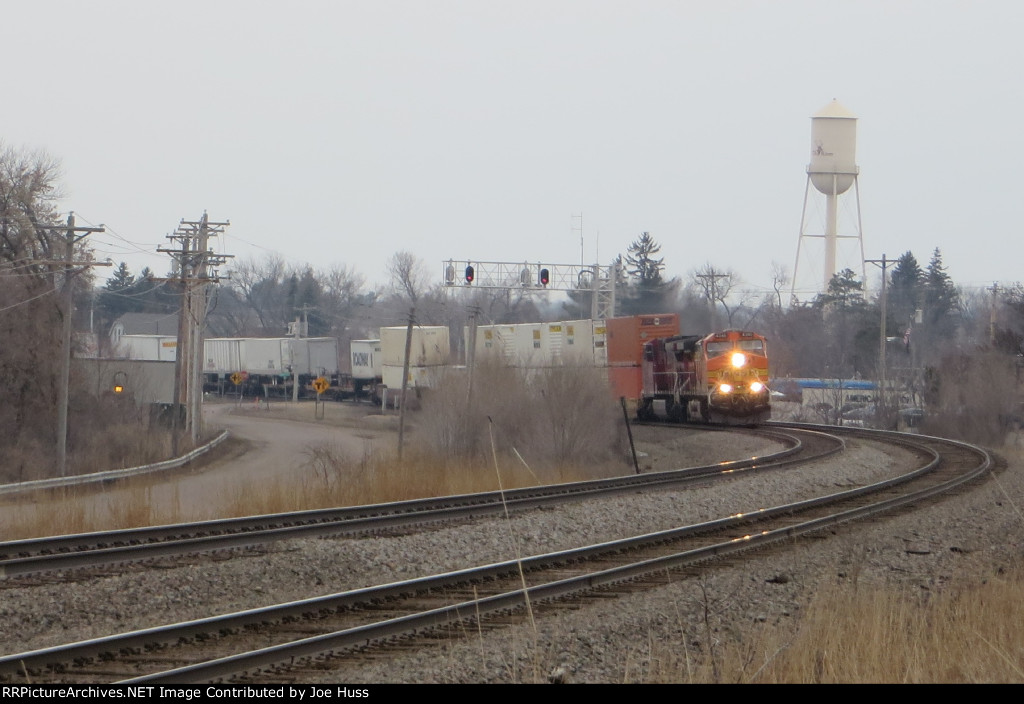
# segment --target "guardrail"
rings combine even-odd
[[[74,476],[53,478],[17,483],[0,485],[0,494],[5,494],[26,491],[76,485],[97,482],[104,482],[182,466],[212,449],[225,440],[229,435],[229,431],[225,430],[217,437],[205,445],[199,447],[180,457],[153,464]]]

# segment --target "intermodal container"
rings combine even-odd
[[[643,345],[652,339],[669,337],[679,334],[679,319],[677,314],[655,314],[615,318],[611,318],[606,321],[608,360],[608,366],[639,366],[641,362]]]
[[[365,382],[381,378],[382,371],[381,350],[381,340],[353,340],[350,347],[351,359],[351,374],[354,381]]]
[[[414,366],[432,366],[447,365],[450,360],[449,330],[447,326],[413,326],[412,331],[409,365]],[[407,326],[380,327],[382,365],[403,367],[405,363],[405,347],[407,332]]]

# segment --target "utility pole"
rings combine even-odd
[[[295,342],[291,343],[292,361],[291,379],[293,384],[292,397],[293,404],[298,402],[298,393],[299,387],[298,382],[299,376],[298,359],[299,345],[296,343],[304,336],[308,337],[308,311],[317,309],[304,303],[300,310],[302,314],[302,321],[300,325],[300,318],[296,316],[293,326],[292,335]],[[307,358],[307,367],[311,366]],[[312,375],[312,369],[308,370]]]
[[[579,223],[578,228],[574,226],[573,229],[579,231],[580,235],[581,259],[580,265],[581,267],[585,266],[584,238],[583,225],[583,213],[571,216],[574,220],[578,219]]]
[[[184,426],[191,429],[193,445],[197,444],[201,434],[202,370],[202,337],[208,306],[208,284],[218,282],[219,278],[210,269],[221,265],[232,255],[216,255],[209,251],[209,237],[223,232],[230,222],[210,222],[205,211],[199,221],[181,221],[176,231],[167,238],[180,244],[180,248],[156,250],[174,257],[182,291],[182,304],[179,312],[172,422],[172,454],[179,455],[179,423],[182,406],[186,409]]]
[[[62,340],[61,371],[58,381],[58,412],[56,436],[58,471],[61,477],[66,476],[67,436],[69,386],[72,338],[73,275],[79,273],[72,269],[76,266],[85,268],[100,265],[109,267],[110,263],[85,262],[74,262],[74,246],[92,232],[105,232],[104,226],[92,227],[80,227],[75,225],[74,212],[68,214],[66,226],[50,225],[35,225],[36,230],[56,231],[65,230],[65,245],[64,260],[44,262],[46,263],[63,265],[63,278],[61,291],[62,323]]]
[[[992,294],[992,305],[990,315],[990,323],[989,327],[990,337],[990,345],[994,346],[995,344],[997,299],[999,288],[997,281],[988,289]]]
[[[885,409],[886,375],[886,316],[887,282],[887,266],[893,263],[892,259],[888,261],[884,253],[882,259],[878,260],[865,260],[865,263],[871,263],[880,266],[882,273],[882,282],[880,300],[881,317],[880,326],[880,368],[879,395],[880,405]]]
[[[472,402],[473,394],[473,383],[475,371],[475,356],[477,342],[478,328],[478,316],[481,312],[479,305],[470,307],[469,324],[469,338],[467,342],[466,360],[468,375],[468,391],[467,406]]]
[[[406,400],[410,363],[412,335],[412,331],[415,320],[415,305],[410,310],[406,334],[404,360],[403,363],[403,375],[400,398],[399,425],[398,452],[398,460],[402,461],[404,440],[404,425],[406,410]]]

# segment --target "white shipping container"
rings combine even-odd
[[[439,385],[446,370],[445,366],[434,365],[430,366],[409,366],[407,388],[435,388]],[[403,366],[382,365],[382,382],[389,390],[389,395],[402,388]]]
[[[561,357],[563,363],[588,366],[594,366],[596,363],[594,343],[594,326],[592,320],[581,320],[569,321],[562,323],[563,329],[563,335]]]
[[[382,371],[381,340],[353,340],[350,347],[351,361],[351,375],[355,381],[370,381],[381,377]]]
[[[251,374],[275,376],[287,373],[292,361],[290,342],[291,338],[242,338],[240,347],[241,355],[242,369]]]
[[[150,335],[122,335],[119,340],[115,352],[115,356],[130,359],[146,361],[176,361],[177,341],[176,336]]]
[[[549,356],[543,348],[543,330],[547,324],[535,323],[515,324],[515,331],[512,343],[513,347],[513,352],[511,356],[512,364],[519,367],[537,367],[546,366]]]
[[[297,374],[329,377],[339,372],[338,353],[338,342],[337,338],[320,337],[295,339],[290,340],[291,358]]]
[[[241,361],[241,340],[237,338],[209,338],[204,340],[204,373],[229,374],[242,370]]]
[[[413,326],[409,362],[410,366],[424,366],[447,365],[450,360],[449,330],[447,326]],[[407,330],[405,326],[380,328],[382,365],[403,366],[405,362],[405,349]]]
[[[512,364],[515,350],[514,345],[515,326],[508,325],[477,326],[477,332],[475,350],[475,363]],[[466,349],[468,350],[472,342],[469,338],[471,331],[467,325],[464,330]]]
[[[568,364],[581,364],[587,366],[607,366],[606,329],[603,321],[593,321],[589,319],[546,323],[526,323],[510,325],[479,326],[477,330],[476,363],[489,360],[523,368],[540,368]],[[465,330],[467,349],[470,343],[468,326]]]

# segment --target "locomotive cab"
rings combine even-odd
[[[756,424],[770,417],[768,381],[768,362],[764,337],[752,332],[729,330],[706,336],[679,336],[651,340],[644,345],[642,358],[643,390],[637,412],[639,418],[734,424]]]
[[[714,422],[752,424],[767,420],[770,415],[769,390],[767,386],[768,374],[768,362],[764,338],[754,333],[742,331],[728,331],[707,336],[703,341],[702,375],[706,382],[708,419]]]

